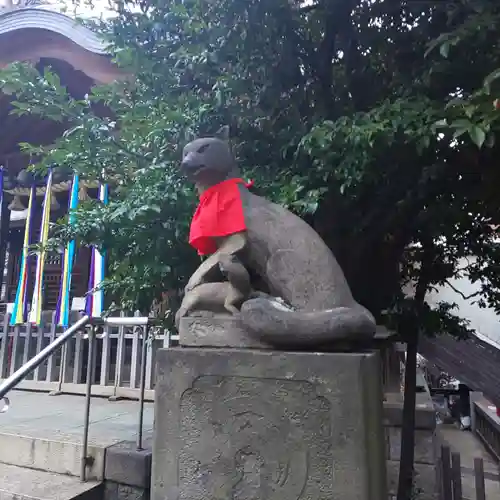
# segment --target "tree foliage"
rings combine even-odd
[[[96,87],[85,99],[71,98],[53,73],[38,74],[34,69],[17,63],[1,72],[2,87],[17,96],[17,111],[69,122],[68,131],[49,145],[22,145],[28,152],[42,154],[41,169],[54,164],[72,167],[84,177],[105,179],[115,185],[109,206],[87,203],[78,210],[76,227],[59,226],[57,233],[62,239],[74,236],[84,244],[95,243],[108,250],[112,262],[107,283],[122,305],[147,310],[153,298],[165,290],[180,289],[198,260],[186,243],[186,233],[196,201],[191,189],[177,175],[181,147],[192,135],[213,133],[221,124],[230,124],[234,149],[246,176],[253,178],[258,190],[302,215],[315,227],[338,257],[358,300],[370,308],[382,322],[406,331],[417,316],[426,331],[463,333],[467,326],[453,317],[450,303],[433,310],[402,293],[408,284],[422,282],[426,291],[461,273],[482,284],[481,302],[500,310],[499,251],[491,225],[498,223],[498,145],[495,141],[500,115],[495,103],[500,82],[499,46],[496,34],[500,9],[493,0],[470,1],[320,0],[306,3],[292,0],[221,0],[216,2],[197,0],[113,0],[111,16],[89,24],[108,40],[110,53],[129,76],[117,84]],[[463,269],[463,258],[471,255],[479,257]],[[98,104],[105,104],[107,113],[97,112]]]

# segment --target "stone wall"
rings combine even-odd
[[[435,413],[430,396],[427,392],[417,393],[416,418],[415,449],[415,500],[437,500],[438,482],[437,452],[438,440],[436,434],[436,428]],[[403,399],[401,393],[392,393],[385,396],[384,409],[384,422],[386,441],[386,451],[389,498],[394,499],[397,491],[399,468],[402,418],[403,406]]]

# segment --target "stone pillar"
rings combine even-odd
[[[301,499],[387,500],[384,438],[382,422],[382,395],[378,354],[372,353],[323,353],[281,352],[245,349],[173,348],[158,351],[155,402],[155,430],[153,451],[152,500],[174,499],[179,500],[297,500]]]

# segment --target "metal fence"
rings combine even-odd
[[[142,329],[123,326],[116,327],[104,326],[102,332],[97,335],[95,343],[92,383],[92,395],[109,397],[113,399],[124,398],[135,399],[139,397],[139,391]],[[17,387],[21,389],[58,393],[85,394],[88,345],[83,333],[79,332],[63,346],[60,352],[53,355]],[[64,330],[54,324],[53,313],[43,315],[49,320],[38,327],[28,324],[13,327],[9,325],[10,314],[5,314],[0,335],[0,380],[5,379],[57,338]],[[145,400],[152,401],[154,397],[154,368],[157,349],[177,344],[178,337],[170,334],[167,330],[152,329],[147,347],[146,358]],[[122,312],[121,317],[128,316]]]

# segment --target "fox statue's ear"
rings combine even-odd
[[[222,127],[215,133],[214,137],[224,141],[229,141],[230,135],[230,129],[228,125],[226,125]]]

